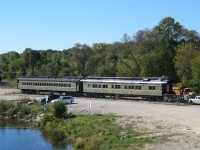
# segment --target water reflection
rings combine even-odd
[[[55,146],[55,143],[59,143],[59,141],[54,143],[54,144],[51,143],[46,139],[42,136],[41,132],[33,129],[29,126],[25,124],[11,123],[5,123],[0,121],[0,150],[13,150],[11,149],[20,150],[42,150],[40,149],[47,150],[58,149],[72,150],[72,147],[65,145],[66,144],[61,145],[57,144]],[[15,124],[16,126],[13,125]]]

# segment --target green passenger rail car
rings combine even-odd
[[[30,94],[34,94],[42,92],[47,92],[54,93],[52,92],[62,93],[66,93],[64,94],[71,93],[78,93],[82,90],[80,85],[80,78],[76,77],[55,78],[51,77],[20,77],[22,78],[18,78],[17,83],[18,88],[21,89],[22,93]]]

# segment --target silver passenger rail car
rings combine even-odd
[[[89,77],[87,78],[79,80],[83,83],[83,93],[87,95],[100,95],[104,97],[108,95],[113,96],[117,96],[115,95],[122,96],[138,97],[147,98],[158,98],[162,99],[163,94],[170,93],[172,92],[172,86],[173,80],[170,78],[161,78],[157,77],[147,78],[122,78],[118,77],[114,78],[106,77]]]
[[[71,93],[77,93],[82,92],[82,85],[80,85],[81,83],[79,82],[81,78],[79,77],[65,77],[61,78],[47,77],[19,77],[17,81],[17,85],[18,89],[21,89],[22,93],[29,94],[34,94],[38,93],[38,94],[42,92],[55,93],[55,92],[58,93],[62,94],[62,93],[66,94]]]

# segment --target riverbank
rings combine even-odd
[[[25,121],[31,124],[34,124],[34,127],[40,130],[46,138],[50,141],[56,146],[56,144],[62,145],[66,145],[68,143],[73,143],[72,145],[77,149],[129,149],[127,148],[136,149],[145,149],[146,145],[156,142],[155,141],[155,138],[147,137],[144,132],[134,130],[132,127],[131,129],[132,123],[127,123],[122,126],[118,121],[120,120],[121,116],[115,116],[111,114],[104,115],[100,114],[84,115],[75,115],[67,112],[67,107],[62,103],[56,103],[52,105],[43,105],[33,100],[30,106],[29,103],[30,99],[24,99],[19,102],[11,101],[0,101],[0,119],[12,120]],[[156,140],[162,140],[159,136]],[[38,116],[43,116],[42,118],[38,119]],[[135,119],[135,124],[137,121]]]

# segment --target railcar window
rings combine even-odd
[[[93,84],[93,88],[97,88],[99,86],[97,84]]]
[[[115,85],[115,89],[120,89],[121,88],[120,85]]]
[[[155,86],[149,86],[149,90],[156,90]]]
[[[91,84],[88,84],[88,87],[91,88]]]
[[[112,85],[112,89],[114,89],[114,85]]]
[[[101,88],[101,84],[99,84],[99,88]]]
[[[135,89],[140,90],[141,90],[141,86],[135,86]]]
[[[108,85],[103,85],[103,88],[108,88]]]

